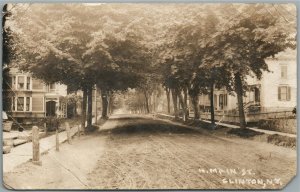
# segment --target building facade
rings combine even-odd
[[[18,70],[17,68],[11,68],[9,72],[9,89],[3,90],[10,100],[8,107],[6,112],[16,119],[20,121],[26,119],[37,118],[41,118],[49,116],[66,117],[66,104],[61,102],[60,103],[60,98],[67,95],[67,87],[64,85],[56,83],[52,84],[46,84],[42,81],[33,77],[32,74]]]

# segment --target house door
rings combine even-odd
[[[49,101],[47,102],[46,103],[46,116],[55,116],[56,114],[56,102],[54,101]]]

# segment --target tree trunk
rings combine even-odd
[[[98,115],[97,111],[98,113],[97,108],[98,108],[97,103],[98,105],[97,100],[97,86],[95,86],[95,124],[98,124]]]
[[[171,89],[173,103],[174,113],[175,119],[178,119],[178,110],[177,105],[178,107],[177,100],[177,95],[175,90],[173,89]]]
[[[177,94],[179,98],[180,105],[182,106],[183,112],[183,120],[184,122],[187,121],[188,117],[187,106],[185,104],[184,97],[182,96],[180,91],[178,90],[177,89]]]
[[[215,122],[214,107],[214,84],[213,80],[212,80],[210,88],[210,103],[211,119],[211,123],[213,127],[215,126]]]
[[[185,87],[183,91],[184,97],[184,104],[187,108],[187,101],[188,97],[187,90]]]
[[[245,129],[246,127],[245,115],[244,111],[243,100],[243,87],[242,82],[239,71],[238,73],[235,73],[235,86],[238,102],[239,117],[240,123],[240,128]]]
[[[77,117],[78,116],[77,111],[77,99],[74,103],[74,110],[73,108],[74,117]]]
[[[148,94],[147,97],[148,95],[147,99],[148,97],[148,102],[149,112],[153,111],[152,110],[153,105],[152,104],[152,94]]]
[[[200,118],[199,108],[198,103],[199,99],[198,96],[190,96],[191,100],[192,100],[192,104],[194,109],[194,119],[196,120]]]
[[[90,86],[87,91],[88,106],[87,115],[87,129],[91,130],[92,126],[92,89],[93,91],[92,86]]]
[[[146,91],[142,92],[144,93],[145,101],[146,112],[149,113],[150,113],[149,105],[149,101],[148,96]]]
[[[186,88],[185,87],[183,91],[184,97],[184,103],[186,110],[186,116],[189,117],[189,113],[188,98],[188,89]]]
[[[166,88],[167,102],[167,111],[169,115],[171,111],[170,108],[170,89]]]
[[[85,88],[83,88],[83,92],[82,103],[82,118],[81,125],[84,130],[85,127],[86,117],[87,101],[87,89]]]
[[[74,109],[73,114],[74,112],[74,117],[77,117],[78,116],[77,111],[77,109],[78,103],[77,98],[74,103]],[[77,90],[75,93],[76,97],[77,95]]]
[[[112,114],[113,112],[113,96],[111,93],[109,100],[109,114]]]
[[[101,90],[102,107],[102,114],[101,118],[103,119],[107,119],[108,117],[107,113],[108,107],[107,91],[103,90]]]
[[[77,110],[76,112],[77,106],[77,102],[75,102],[73,106],[73,110],[72,114],[73,112],[73,117],[77,117]]]
[[[153,96],[153,106],[152,111],[155,112],[156,112],[156,94],[154,91]]]
[[[110,95],[108,92],[107,97],[107,105],[108,103],[107,108],[107,114],[110,115],[110,111],[111,105],[110,107],[111,102],[110,104],[111,97],[110,99]]]

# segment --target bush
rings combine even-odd
[[[297,133],[297,129],[296,120],[295,118],[282,118],[280,119],[272,119],[260,120],[257,125],[258,125],[258,128],[263,129],[269,130],[282,132],[286,133],[295,134]]]
[[[288,136],[283,136],[276,134],[272,135],[269,135],[267,139],[268,143],[271,143],[276,145],[279,146],[294,148],[296,148],[296,138],[286,137]]]
[[[228,134],[232,134],[237,135],[241,137],[246,138],[254,137],[258,135],[263,135],[264,133],[259,132],[249,129],[244,129],[238,128],[236,129],[232,129],[227,132]]]
[[[61,123],[61,119],[56,117],[48,117],[44,118],[44,123],[46,123],[46,127],[47,131],[54,131],[59,128],[59,127]]]

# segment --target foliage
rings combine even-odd
[[[160,84],[174,92],[174,102],[178,96],[182,107],[186,109],[187,91],[197,105],[197,95],[209,93],[211,87],[220,88],[225,87],[230,94],[236,93],[240,105],[242,105],[242,95],[247,89],[247,78],[252,77],[260,79],[264,71],[269,71],[265,59],[289,48],[296,48],[296,18],[291,15],[295,11],[295,7],[289,4],[274,5],[270,4],[172,4],[165,5],[133,4],[125,6],[121,4],[98,4],[91,6],[84,4],[34,4],[27,6],[22,4],[11,11],[12,15],[6,27],[11,35],[8,39],[13,41],[11,46],[15,56],[14,61],[19,68],[33,73],[33,75],[49,83],[59,82],[68,85],[68,89],[72,91],[91,89],[96,84],[101,91],[104,101],[108,93],[119,92],[124,92],[130,89],[135,89],[136,98],[142,105],[147,104],[149,96],[155,91],[159,90]],[[141,93],[146,98],[141,101]],[[241,118],[243,113],[240,108]]]

